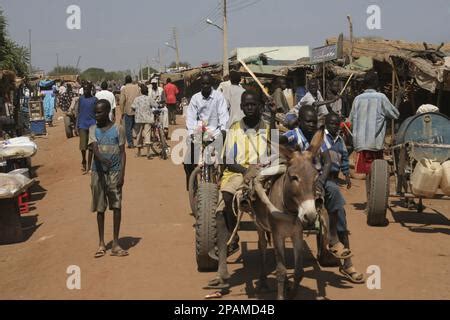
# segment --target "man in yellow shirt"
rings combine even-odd
[[[241,108],[245,116],[242,120],[234,122],[231,126],[227,134],[223,151],[223,156],[226,168],[224,172],[220,185],[219,200],[216,212],[217,238],[218,257],[219,263],[218,276],[208,283],[207,288],[220,289],[224,289],[229,287],[227,281],[230,277],[227,270],[226,261],[227,257],[239,249],[239,239],[237,235],[228,249],[227,242],[233,231],[236,225],[237,221],[232,208],[233,199],[236,192],[244,186],[244,177],[248,172],[250,165],[263,163],[269,160],[270,152],[270,132],[275,120],[275,109],[274,104],[271,109],[271,124],[262,120],[263,106],[264,106],[260,95],[250,91],[246,91],[242,94],[241,101]]]

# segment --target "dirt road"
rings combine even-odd
[[[199,273],[196,268],[194,253],[194,220],[190,214],[183,167],[174,165],[171,161],[136,159],[132,150],[127,150],[128,160],[124,193],[121,243],[131,254],[124,258],[106,256],[100,259],[93,259],[97,246],[96,216],[90,212],[90,177],[81,173],[77,138],[66,140],[62,121],[56,121],[56,127],[48,129],[48,136],[36,138],[40,150],[33,159],[40,181],[40,187],[34,190],[32,211],[22,218],[27,235],[26,240],[18,244],[0,246],[0,299],[202,299],[209,292],[201,288],[215,273]],[[316,250],[315,237],[306,238],[307,248],[305,252],[305,276],[297,299],[450,299],[450,203],[426,202],[429,206],[422,215],[397,207],[388,213],[389,226],[380,228],[367,227],[364,212],[365,186],[355,179],[353,189],[344,191],[347,202],[347,212],[356,267],[363,273],[370,266],[379,266],[381,271],[381,289],[369,290],[366,285],[355,285],[346,281],[335,268],[320,268],[314,258]],[[274,291],[261,295],[256,294],[255,285],[258,274],[258,254],[256,250],[256,233],[241,232],[241,251],[229,259],[233,287],[228,299],[273,299],[275,295],[275,278],[272,272],[269,284]],[[72,265],[79,266],[81,271],[81,290],[69,290],[66,285],[67,268]],[[112,215],[107,214],[106,241],[112,240]],[[273,250],[270,250],[271,270],[274,270]],[[287,257],[292,257],[290,249]]]

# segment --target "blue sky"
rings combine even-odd
[[[95,66],[111,70],[137,69],[139,64],[156,57],[158,48],[162,50],[166,65],[175,60],[174,51],[163,44],[171,39],[171,27],[177,27],[180,34],[179,40],[181,59],[195,65],[200,63],[222,61],[222,34],[219,30],[203,22],[208,16],[221,26],[219,0],[70,0],[2,0],[1,6],[8,20],[10,37],[28,47],[28,29],[32,29],[32,60],[34,65],[48,71],[56,65],[56,57],[58,53],[60,65],[75,65],[78,57],[82,56],[80,67],[84,69]],[[326,37],[337,36],[341,31],[348,37],[347,13],[352,16],[355,36],[381,36],[386,38],[435,43],[450,42],[450,0],[379,0],[375,1],[359,0],[317,0],[313,1],[295,0],[229,0],[229,49],[245,46],[308,45],[312,47],[323,45]],[[81,30],[66,29],[67,7],[73,4],[81,7]],[[377,4],[381,10],[381,30],[369,30],[366,25],[368,5]]]

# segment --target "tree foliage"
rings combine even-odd
[[[48,75],[52,76],[65,75],[78,75],[80,72],[80,70],[75,67],[71,66],[58,66],[48,73]]]
[[[98,82],[106,80],[107,81],[124,81],[126,75],[131,74],[130,70],[124,71],[110,71],[108,72],[103,69],[99,68],[92,67],[87,69],[81,73],[81,79],[88,80],[86,81]]]
[[[24,47],[19,45],[9,38],[7,31],[7,21],[2,9],[0,7],[0,69],[6,69],[14,71],[19,77],[23,77],[28,74],[29,54],[28,49]]]

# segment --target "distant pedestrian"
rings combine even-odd
[[[308,91],[306,94],[294,108],[298,112],[302,107],[307,105],[312,106],[315,108],[318,115],[318,126],[321,127],[325,125],[325,118],[329,111],[327,105],[334,103],[341,98],[337,95],[331,100],[325,101],[319,89],[319,83],[317,79],[311,79],[307,85]]]
[[[167,83],[164,89],[166,100],[167,107],[169,112],[169,124],[174,125],[176,125],[176,111],[177,95],[179,94],[179,90],[176,85],[173,84],[170,78],[167,78]]]
[[[137,134],[136,145],[138,149],[136,156],[139,157],[141,156],[141,151],[145,144],[147,151],[147,158],[150,158],[151,130],[151,125],[154,121],[153,110],[157,109],[158,105],[148,94],[148,87],[142,84],[140,87],[141,95],[135,99],[131,107],[135,113],[135,123]]]
[[[92,150],[88,147],[89,133],[89,128],[95,124],[95,105],[97,101],[96,97],[92,96],[92,83],[87,83],[83,89],[84,95],[80,97],[76,114],[77,114],[77,127],[79,135],[80,141],[80,145],[79,145],[82,157],[82,169],[83,173],[87,173],[91,169],[92,159]],[[86,164],[86,151],[88,151],[88,160]]]
[[[158,108],[162,111],[160,117],[161,122],[166,138],[167,139],[168,139],[169,133],[169,118],[168,109],[165,104],[166,100],[164,90],[161,86],[158,85],[158,80],[155,78],[151,80],[151,85],[149,89],[149,96],[158,104]]]
[[[116,100],[114,94],[110,91],[108,89],[108,83],[105,81],[103,81],[100,86],[101,90],[95,95],[98,100],[100,100],[104,99],[109,101],[111,106],[111,111],[109,117],[112,122],[115,122],[116,110]]]
[[[109,118],[111,107],[108,100],[99,100],[95,106],[95,112],[96,124],[90,127],[89,132],[89,144],[94,152],[94,162],[91,180],[92,202],[91,212],[97,212],[97,220],[99,236],[99,247],[95,255],[95,258],[103,257],[106,253],[106,247],[104,239],[104,232],[105,212],[108,208],[113,211],[113,240],[111,252],[111,256],[116,256],[120,257],[127,256],[128,252],[121,248],[119,244],[119,236],[121,220],[122,196],[122,188],[124,184],[126,160],[125,145],[125,135],[123,127],[111,122]]]
[[[387,123],[386,119],[398,119],[399,115],[398,109],[392,105],[386,96],[382,93],[376,91],[378,84],[378,75],[374,72],[368,72],[365,76],[364,83],[365,81],[366,90],[355,98],[349,118],[352,124],[354,149],[357,153],[357,158],[355,166],[356,173],[361,174],[369,174],[372,162],[377,159],[383,159],[384,143]]]
[[[134,148],[133,136],[133,132],[135,121],[135,114],[131,107],[131,106],[134,101],[134,99],[140,95],[140,91],[138,85],[133,84],[132,78],[129,74],[125,79],[125,86],[121,89],[120,102],[119,104],[121,109],[122,119],[125,123],[125,129],[128,148]]]
[[[67,84],[67,90],[60,96],[59,101],[59,106],[60,108],[63,112],[67,112],[69,109],[71,105],[73,98],[77,96],[77,95],[73,90],[71,83]]]
[[[274,91],[272,95],[274,102],[278,109],[279,114],[280,113],[284,113],[284,114],[288,112],[290,108],[284,92],[287,88],[287,83],[286,78],[282,77],[278,77],[274,79],[273,85]]]
[[[227,125],[227,129],[230,128],[233,123],[241,120],[245,116],[241,108],[241,100],[242,94],[246,91],[240,85],[241,79],[241,75],[236,71],[230,71],[230,77],[231,85],[223,87],[223,95],[228,104],[229,112],[230,117]]]

